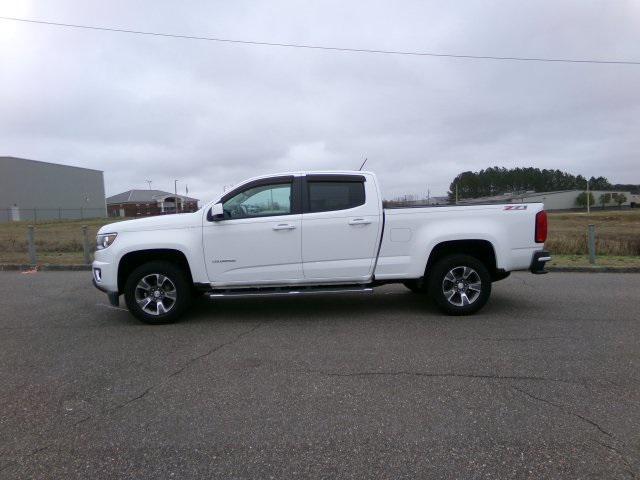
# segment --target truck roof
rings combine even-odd
[[[300,171],[278,172],[262,175],[251,177],[233,185],[234,188],[252,181],[267,178],[282,176],[300,176],[316,174],[320,174],[327,175],[331,174],[342,175],[365,175],[376,176],[373,172],[369,171],[349,170],[310,170],[308,171]]]
[[[280,176],[299,176],[317,174],[334,174],[369,175],[375,175],[372,171],[349,170],[310,170],[308,171],[300,171],[278,172],[252,177],[250,180],[266,178]]]

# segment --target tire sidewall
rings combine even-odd
[[[180,268],[171,263],[162,261],[153,261],[144,264],[138,267],[129,275],[125,284],[124,292],[126,305],[131,313],[142,322],[150,324],[164,324],[176,322],[189,305],[192,297],[191,289],[185,277],[185,275]],[[142,277],[156,273],[161,274],[166,276],[175,284],[177,297],[176,302],[169,312],[163,315],[156,316],[148,314],[141,309],[137,303],[135,297],[135,288]]]
[[[452,315],[467,315],[475,313],[483,307],[488,301],[491,291],[491,277],[485,265],[479,260],[469,255],[460,254],[458,255],[450,255],[436,262],[429,275],[428,289],[431,297],[438,307],[445,313]],[[464,306],[457,306],[450,303],[445,296],[442,288],[442,284],[445,276],[453,267],[466,266],[475,270],[479,275],[481,282],[481,291],[479,296],[472,304]]]

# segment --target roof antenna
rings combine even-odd
[[[363,162],[359,168],[358,171],[361,171],[366,162],[367,162],[368,158],[365,158]]]

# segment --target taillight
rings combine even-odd
[[[544,210],[536,213],[535,226],[535,243],[545,243],[547,236],[548,226],[547,215]]]

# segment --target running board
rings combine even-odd
[[[374,289],[370,287],[354,286],[331,287],[329,286],[315,286],[317,287],[283,288],[263,288],[255,289],[256,288],[217,290],[208,293],[209,298],[230,297],[247,297],[268,296],[291,295],[328,294],[351,293],[372,293]]]

